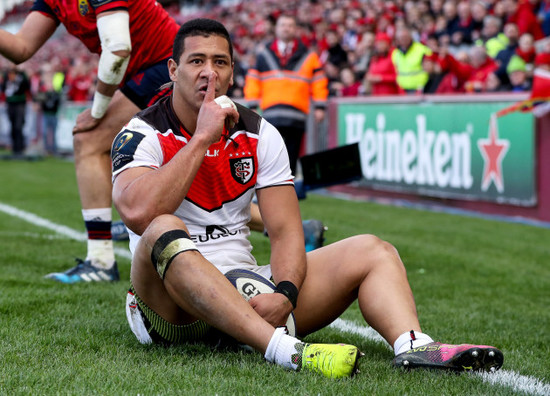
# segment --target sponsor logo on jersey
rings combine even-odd
[[[255,170],[253,157],[246,157],[242,158],[234,158],[230,159],[230,166],[231,174],[235,181],[239,183],[244,185],[250,181],[254,175]]]
[[[209,148],[205,154],[206,157],[218,157],[219,155],[219,151],[221,150],[216,149],[212,149],[211,151]]]
[[[240,229],[233,231],[231,231],[226,227],[219,225],[209,225],[205,227],[205,234],[191,235],[191,241],[196,242],[202,243],[207,242],[211,240],[215,240],[232,236],[242,233]]]
[[[89,12],[90,6],[87,0],[79,0],[78,5],[79,12],[81,16],[84,16]]]

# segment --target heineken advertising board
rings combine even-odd
[[[432,103],[398,104],[340,103],[338,107],[338,145],[359,143],[364,184],[375,189],[412,193],[427,196],[474,200],[483,200],[525,206],[536,205],[535,176],[535,154],[534,121],[532,114],[516,112],[497,118],[495,113],[511,103],[470,103]]]

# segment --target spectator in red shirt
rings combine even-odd
[[[392,95],[400,93],[400,91],[396,81],[396,71],[391,58],[391,39],[386,33],[378,33],[375,38],[375,55],[373,56],[365,77],[365,82],[370,88],[369,92],[373,95]]]
[[[362,85],[360,81],[357,81],[356,75],[350,67],[344,67],[340,70],[339,77],[340,75],[339,81],[332,82],[331,90],[339,97],[351,97],[358,96],[362,94]]]
[[[68,90],[67,94],[68,100],[76,102],[87,102],[92,99],[93,95],[94,82],[92,78],[91,73],[87,66],[82,63],[78,63],[71,71],[68,81]]]
[[[550,53],[539,53],[535,59],[535,68],[540,68],[545,70],[550,71]]]
[[[532,70],[536,55],[536,49],[535,49],[533,36],[529,33],[523,33],[519,38],[518,44],[518,48],[516,49],[516,53],[519,57],[525,61],[528,71]]]
[[[520,35],[526,33],[531,33],[533,37],[536,41],[545,37],[540,24],[531,7],[528,0],[502,0],[502,4],[505,12],[506,22],[512,22],[517,24],[519,29]]]
[[[444,74],[444,75],[434,91],[436,93],[447,93],[466,92],[470,93],[487,91],[487,82],[489,75],[495,72],[498,66],[495,61],[488,56],[484,46],[474,46],[466,56],[461,55],[462,61],[447,53],[447,49],[441,49],[437,59],[438,67],[434,67],[435,71]]]
[[[469,63],[459,61],[449,54],[441,61],[443,70],[448,70],[454,74],[460,82],[464,82],[464,88],[466,92],[470,93],[486,91],[486,83],[489,75],[497,70],[498,66],[494,60],[488,56],[484,46],[473,46],[469,53]]]

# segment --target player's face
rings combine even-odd
[[[194,36],[185,38],[184,45],[184,50],[180,58],[179,65],[174,62],[169,62],[169,70],[172,81],[176,82],[175,86],[174,95],[179,96],[178,100],[184,103],[192,109],[198,112],[203,101],[206,92],[208,81],[208,77],[213,70],[217,75],[215,97],[226,94],[227,90],[233,82],[233,65],[231,61],[228,42],[225,38],[215,35],[208,36],[210,37]]]

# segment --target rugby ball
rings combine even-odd
[[[264,293],[273,293],[275,289],[275,285],[271,281],[252,271],[241,269],[236,269],[228,272],[225,275],[232,285],[236,288],[246,301],[257,295]],[[296,335],[296,328],[295,319],[292,311],[286,323],[289,335],[294,336]]]
[[[221,95],[213,100],[222,108],[227,108],[232,107],[236,110],[238,109],[237,108],[235,104],[230,98],[225,95]],[[227,118],[226,121],[227,127],[230,129],[234,127],[235,123],[232,118]]]

